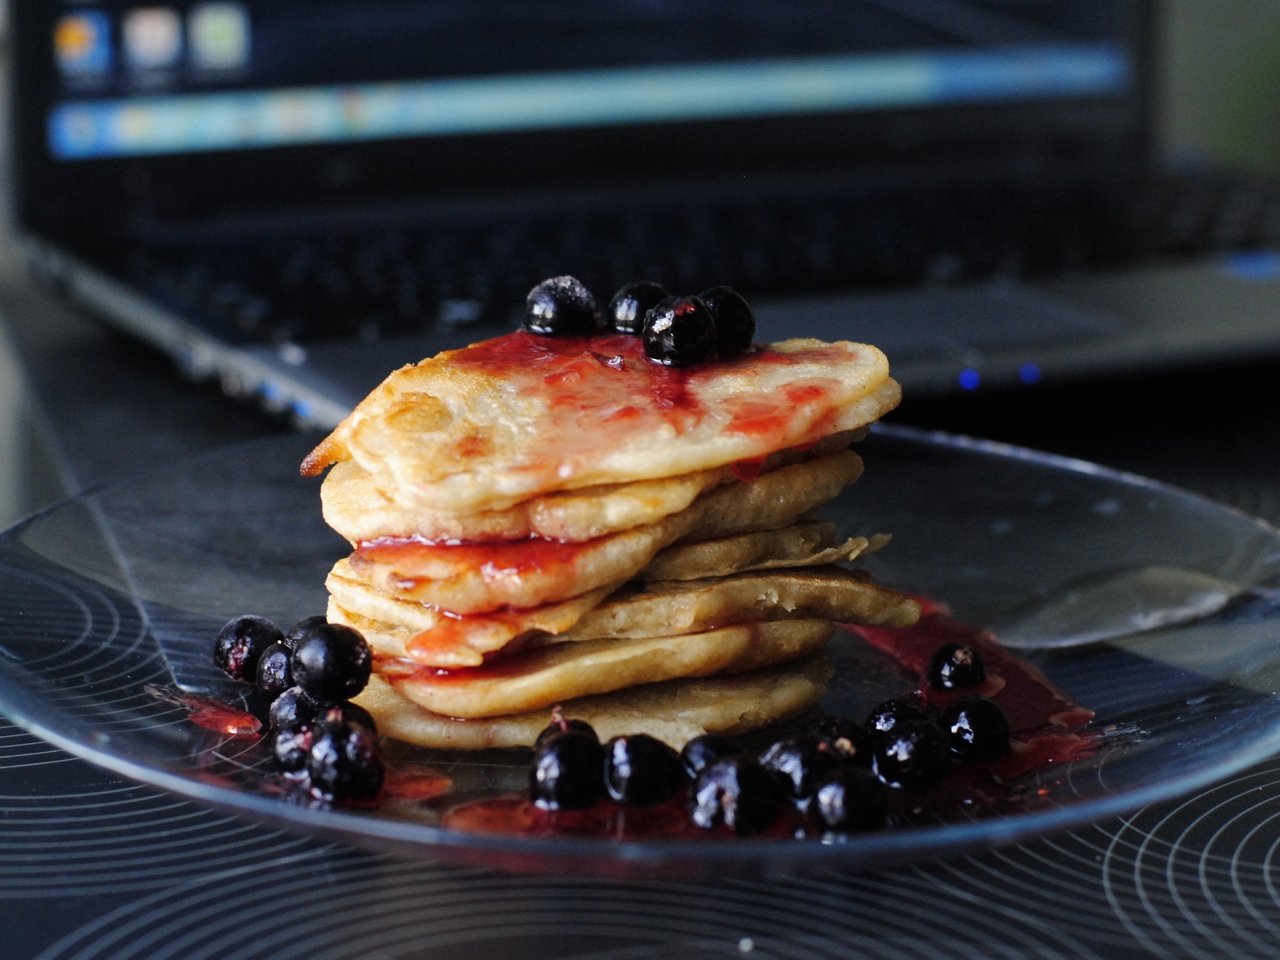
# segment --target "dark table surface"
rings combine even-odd
[[[529,879],[397,858],[275,830],[106,774],[0,720],[0,958],[255,957],[607,958],[751,956],[770,957],[1271,957],[1280,953],[1280,875],[1273,863],[1280,845],[1280,760],[1272,760],[1199,794],[1065,833],[966,857],[817,879],[625,884],[570,878]],[[1183,370],[1122,381],[1045,385],[1010,394],[976,394],[903,404],[893,420],[1019,443],[1100,462],[1187,487],[1276,523],[1280,518],[1280,365],[1263,363],[1226,370]],[[223,397],[213,385],[184,382],[163,356],[81,318],[42,295],[13,284],[0,289],[0,312],[26,378],[32,421],[23,471],[30,506],[216,446],[285,432],[288,426]]]

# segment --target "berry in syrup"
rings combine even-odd
[[[591,334],[596,327],[599,314],[594,298],[582,283],[572,276],[558,276],[543,281],[532,288],[527,297],[523,327],[530,332],[545,336],[574,336]]]
[[[316,700],[327,703],[345,700],[358,694],[367,685],[372,669],[372,654],[364,638],[352,628],[338,624],[325,624],[316,628],[307,636],[300,640],[292,655],[291,666],[295,683]]]
[[[604,780],[607,791],[613,799],[624,805],[651,806],[668,800],[675,796],[685,784],[686,776],[681,756],[665,743],[645,733],[612,738],[604,747]]]
[[[626,285],[619,289],[609,304],[606,314],[606,325],[621,333],[638,336],[643,335],[645,318],[648,311],[670,296],[669,292],[659,284],[649,281],[637,281]]]
[[[283,640],[283,634],[275,624],[265,618],[251,615],[243,615],[234,618],[224,625],[216,640],[213,657],[215,664],[234,680],[253,683],[255,679],[258,663],[264,653],[270,646]]]
[[[689,740],[682,749],[681,756],[689,777],[695,777],[707,766],[725,758],[742,755],[743,751],[736,743],[727,738],[710,734],[704,734]]]
[[[327,618],[322,615],[313,615],[300,620],[285,634],[284,643],[291,651],[296,648],[298,642],[317,628],[327,623]]]
[[[553,710],[553,718],[551,723],[541,731],[535,741],[534,746],[535,751],[541,747],[545,741],[560,733],[571,731],[581,733],[599,742],[598,734],[588,722],[578,719],[565,719],[558,714],[558,707]]]
[[[283,641],[269,646],[259,660],[256,672],[256,684],[263,697],[272,702],[286,690],[294,686],[292,672],[290,667],[291,651]]]
[[[811,797],[818,783],[838,762],[831,752],[819,749],[819,742],[813,737],[804,736],[776,741],[759,756],[759,764],[773,776],[793,801],[800,801]]]
[[[817,740],[820,750],[828,751],[841,762],[851,762],[865,767],[871,764],[871,737],[859,724],[847,718],[823,714],[813,719],[808,726],[808,734]]]
[[[939,784],[946,778],[951,766],[950,740],[946,733],[932,720],[916,721],[903,720],[897,723],[891,730],[880,737],[873,751],[872,771],[888,786],[915,791],[927,790]]]
[[[717,351],[720,359],[724,360],[745,352],[750,348],[754,340],[756,329],[756,321],[752,309],[742,296],[728,286],[716,286],[702,292],[698,297],[705,303],[713,318],[716,334]]]
[[[695,365],[710,358],[716,349],[716,332],[713,318],[704,303],[696,297],[667,297],[646,314],[643,337],[644,351],[649,360],[668,366],[683,367]]]
[[[997,703],[980,695],[960,696],[944,709],[940,722],[950,737],[950,748],[954,756],[960,760],[981,762],[999,759],[1009,753],[1010,727],[1008,717]]]
[[[884,784],[873,774],[859,767],[844,765],[834,770],[818,785],[812,810],[821,824],[829,830],[840,831],[858,831],[884,827],[888,804],[887,793]]]
[[[312,793],[329,799],[342,800],[364,800],[378,797],[386,776],[378,736],[362,725],[343,721],[340,708],[327,712],[314,726],[314,734],[306,766]]]
[[[784,804],[784,795],[774,778],[755,761],[747,757],[737,756],[716,761],[703,769],[695,779],[690,800],[690,817],[696,826],[708,830],[721,823],[741,836],[765,831],[777,818]]]
[[[604,764],[604,750],[596,736],[570,730],[558,733],[546,739],[535,752],[533,767],[530,773],[530,799],[540,808],[549,810],[582,809],[593,805],[604,792],[603,768]]]
[[[986,676],[983,662],[976,650],[966,644],[958,643],[948,643],[938,648],[931,659],[928,670],[928,681],[935,689],[948,690],[970,689],[982,685]]]
[[[890,733],[900,722],[919,721],[929,721],[929,716],[914,698],[904,697],[883,702],[871,710],[866,721],[866,729],[873,738],[880,734]]]

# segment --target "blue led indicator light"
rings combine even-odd
[[[967,391],[975,390],[980,384],[980,375],[978,371],[971,368],[963,370],[959,375],[958,382],[961,388]]]
[[[1041,378],[1041,370],[1037,364],[1028,362],[1021,365],[1018,372],[1019,378],[1023,384],[1031,385],[1039,382]]]

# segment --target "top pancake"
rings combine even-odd
[[[735,359],[676,370],[646,361],[640,338],[621,335],[561,338],[541,337],[518,332],[457,351],[450,351],[392,373],[303,461],[303,474],[316,475],[331,463],[352,460],[368,473],[378,489],[406,508],[458,515],[501,509],[545,493],[689,474],[763,456],[870,423],[898,404],[900,392],[882,352],[868,345],[800,339],[760,346]]]

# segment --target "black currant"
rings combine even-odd
[[[588,722],[578,719],[553,719],[552,723],[541,731],[535,741],[534,747],[536,751],[548,739],[560,733],[571,731],[581,733],[599,741],[598,735],[594,729]]]
[[[793,800],[801,800],[811,797],[818,782],[839,761],[828,751],[819,749],[819,742],[813,737],[804,736],[777,741],[766,749],[759,757],[760,765],[773,776]]]
[[[988,698],[976,694],[957,697],[943,712],[941,722],[950,737],[950,749],[957,759],[968,761],[986,761],[998,759],[1009,752],[1010,726],[1007,716],[1001,707]]]
[[[546,739],[535,752],[533,768],[530,773],[530,797],[536,805],[548,810],[579,809],[592,806],[604,792],[603,768],[604,764],[604,750],[596,736],[574,731],[564,731]]]
[[[279,694],[271,705],[269,716],[271,727],[278,729],[308,723],[315,719],[321,709],[321,704],[303,691],[301,687],[295,685]]]
[[[300,640],[291,657],[291,666],[295,683],[316,700],[327,703],[349,699],[362,691],[370,678],[372,667],[372,654],[364,638],[352,628],[338,624],[324,624],[312,630],[307,636]]]
[[[314,726],[314,733],[306,766],[312,792],[323,797],[340,800],[359,800],[376,798],[381,791],[385,775],[380,743],[376,734],[361,724],[343,722],[340,711],[330,710]]]
[[[256,682],[259,690],[266,699],[273,702],[283,692],[295,685],[290,667],[291,651],[283,641],[272,645],[265,650],[259,660],[256,672]]]
[[[858,724],[851,719],[823,714],[809,722],[808,733],[818,741],[819,749],[828,751],[841,762],[850,762],[864,766],[869,766],[871,761],[871,739],[869,734]]]
[[[659,284],[649,281],[638,281],[626,285],[619,289],[611,301],[607,310],[605,319],[607,325],[621,333],[639,336],[643,334],[645,317],[649,310],[670,296],[669,292]]]
[[[931,659],[928,671],[929,684],[938,689],[952,690],[973,688],[983,683],[985,679],[985,670],[981,657],[974,649],[964,644],[956,643],[948,643],[937,649]]]
[[[699,297],[707,306],[714,320],[717,349],[720,359],[726,359],[745,352],[750,348],[754,340],[756,329],[756,321],[752,309],[744,298],[729,286],[716,286],[702,292]]]
[[[284,644],[291,650],[295,649],[299,641],[320,626],[327,623],[327,618],[321,614],[304,618],[296,623],[285,635]]]
[[[222,628],[215,642],[214,663],[235,681],[255,682],[258,663],[265,651],[271,646],[283,640],[283,633],[275,624],[266,618],[250,615],[243,615],[232,619]]]
[[[532,288],[527,297],[523,327],[531,333],[548,336],[569,336],[590,334],[596,327],[599,314],[594,298],[582,283],[572,276],[558,276],[543,281]]]
[[[756,833],[768,828],[776,819],[785,800],[783,792],[773,777],[754,760],[738,755],[717,761],[702,769],[695,780],[690,800],[690,815],[695,825],[708,830],[721,822],[740,835]]]
[[[683,367],[699,364],[711,357],[716,348],[716,330],[711,313],[698,297],[667,297],[646,314],[643,336],[645,353],[649,360],[668,366]]]
[[[910,790],[926,790],[940,784],[946,777],[951,765],[951,758],[949,738],[939,725],[930,720],[904,720],[896,724],[891,731],[882,735],[874,747],[872,769],[876,776],[889,786]]]
[[[614,800],[626,805],[648,806],[666,801],[676,795],[686,783],[686,772],[680,754],[663,742],[649,735],[638,734],[613,738],[605,746],[604,778],[607,791]]]
[[[884,784],[873,774],[859,767],[844,765],[831,772],[817,788],[813,808],[819,821],[829,830],[852,831],[873,829],[884,825],[888,799]]]
[[[273,740],[273,750],[279,765],[286,773],[300,773],[306,768],[315,734],[315,729],[313,723],[301,723],[282,727],[275,732]]]
[[[873,737],[890,732],[898,723],[906,721],[926,721],[931,718],[915,700],[908,698],[899,698],[881,703],[870,712],[866,721],[866,728]]]
[[[727,738],[709,734],[704,734],[687,741],[680,754],[690,777],[696,777],[706,766],[725,758],[742,755],[743,751],[735,742]]]

